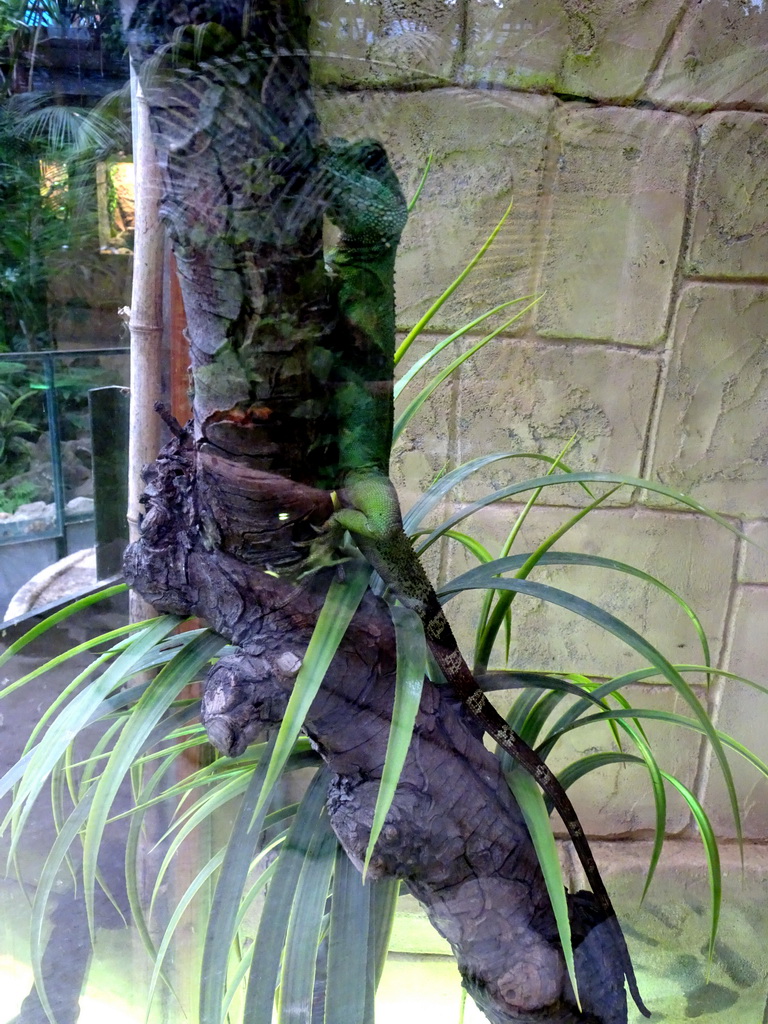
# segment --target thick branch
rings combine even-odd
[[[445,689],[426,682],[413,740],[397,794],[371,865],[372,875],[401,877],[454,948],[465,983],[492,1021],[604,1022],[618,1024],[627,1020],[622,974],[607,929],[592,926],[596,915],[589,893],[571,900],[576,938],[586,936],[575,951],[584,1016],[574,1006],[546,891],[528,835],[495,757],[482,746],[473,723]],[[280,721],[324,597],[325,585],[318,575],[298,585],[262,572],[256,565],[285,564],[294,543],[330,514],[327,494],[199,452],[185,434],[168,444],[148,476],[148,508],[141,542],[129,549],[126,565],[129,580],[160,610],[198,615],[239,648],[213,668],[206,683],[202,714],[212,742],[224,753],[236,756],[266,728]],[[328,801],[334,829],[351,858],[361,866],[370,830],[391,719],[395,676],[393,629],[385,606],[369,593],[350,628],[305,725],[335,775]]]

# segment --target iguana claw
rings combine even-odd
[[[314,527],[318,536],[311,540],[296,543],[296,547],[309,546],[309,554],[304,562],[298,579],[302,579],[323,569],[336,566],[354,559],[360,558],[360,552],[351,540],[349,533],[335,519],[333,514],[321,528]]]

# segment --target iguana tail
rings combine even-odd
[[[534,778],[553,803],[567,830],[604,919],[611,927],[631,995],[640,1011],[648,1018],[651,1014],[641,999],[627,945],[610,898],[573,805],[558,779],[534,750],[511,729],[477,684],[463,656],[433,588],[406,534],[401,529],[389,531],[386,540],[372,541],[356,533],[353,538],[364,555],[399,599],[417,613],[423,624],[429,646],[448,683],[489,735]]]

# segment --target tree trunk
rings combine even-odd
[[[309,85],[306,15],[299,0],[196,7],[139,0],[128,24],[132,58],[139,65],[165,188],[162,212],[176,257],[187,316],[195,394],[193,425],[179,428],[146,475],[146,510],[141,538],[125,556],[128,581],[159,610],[199,616],[238,648],[209,672],[202,715],[212,744],[233,757],[282,715],[334,570],[295,583],[288,573],[305,555],[305,543],[332,512],[331,496],[322,487],[335,485],[332,389],[329,383],[335,312],[322,259],[322,198],[316,171],[317,121]],[[445,688],[426,683],[417,727],[397,794],[371,865],[372,875],[402,877],[456,953],[465,984],[491,1021],[627,1022],[623,978],[607,925],[594,927],[594,905],[587,893],[571,900],[582,1013],[575,1006],[543,881],[531,843],[496,760],[484,747],[474,722]],[[369,593],[349,629],[305,726],[335,774],[328,801],[333,827],[350,857],[360,867],[368,840],[392,712],[395,674],[394,632],[384,604]],[[217,10],[217,23],[198,21]]]

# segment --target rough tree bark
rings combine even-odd
[[[322,200],[317,185],[315,149],[319,131],[309,85],[305,14],[300,0],[268,0],[250,5],[231,0],[199,6],[169,0],[138,1],[126,25],[133,59],[140,69],[166,192],[162,212],[176,256],[187,315],[194,382],[194,422],[177,433],[145,475],[147,493],[141,539],[127,551],[128,581],[159,610],[198,615],[238,648],[210,671],[201,710],[212,744],[235,757],[264,730],[280,720],[330,580],[325,572],[298,583],[272,572],[297,564],[306,549],[301,546],[333,510],[326,487],[334,484],[333,380],[334,313],[322,261]],[[547,895],[532,846],[497,763],[447,688],[426,684],[416,730],[399,789],[371,866],[372,874],[400,876],[453,948],[466,986],[492,1022],[627,1022],[623,974],[606,926],[594,927],[594,905],[588,893],[571,898],[582,1012],[575,1007]],[[395,674],[393,630],[384,605],[369,593],[356,616],[305,725],[335,775],[328,799],[333,828],[350,857],[361,866],[368,840],[392,710]]]

